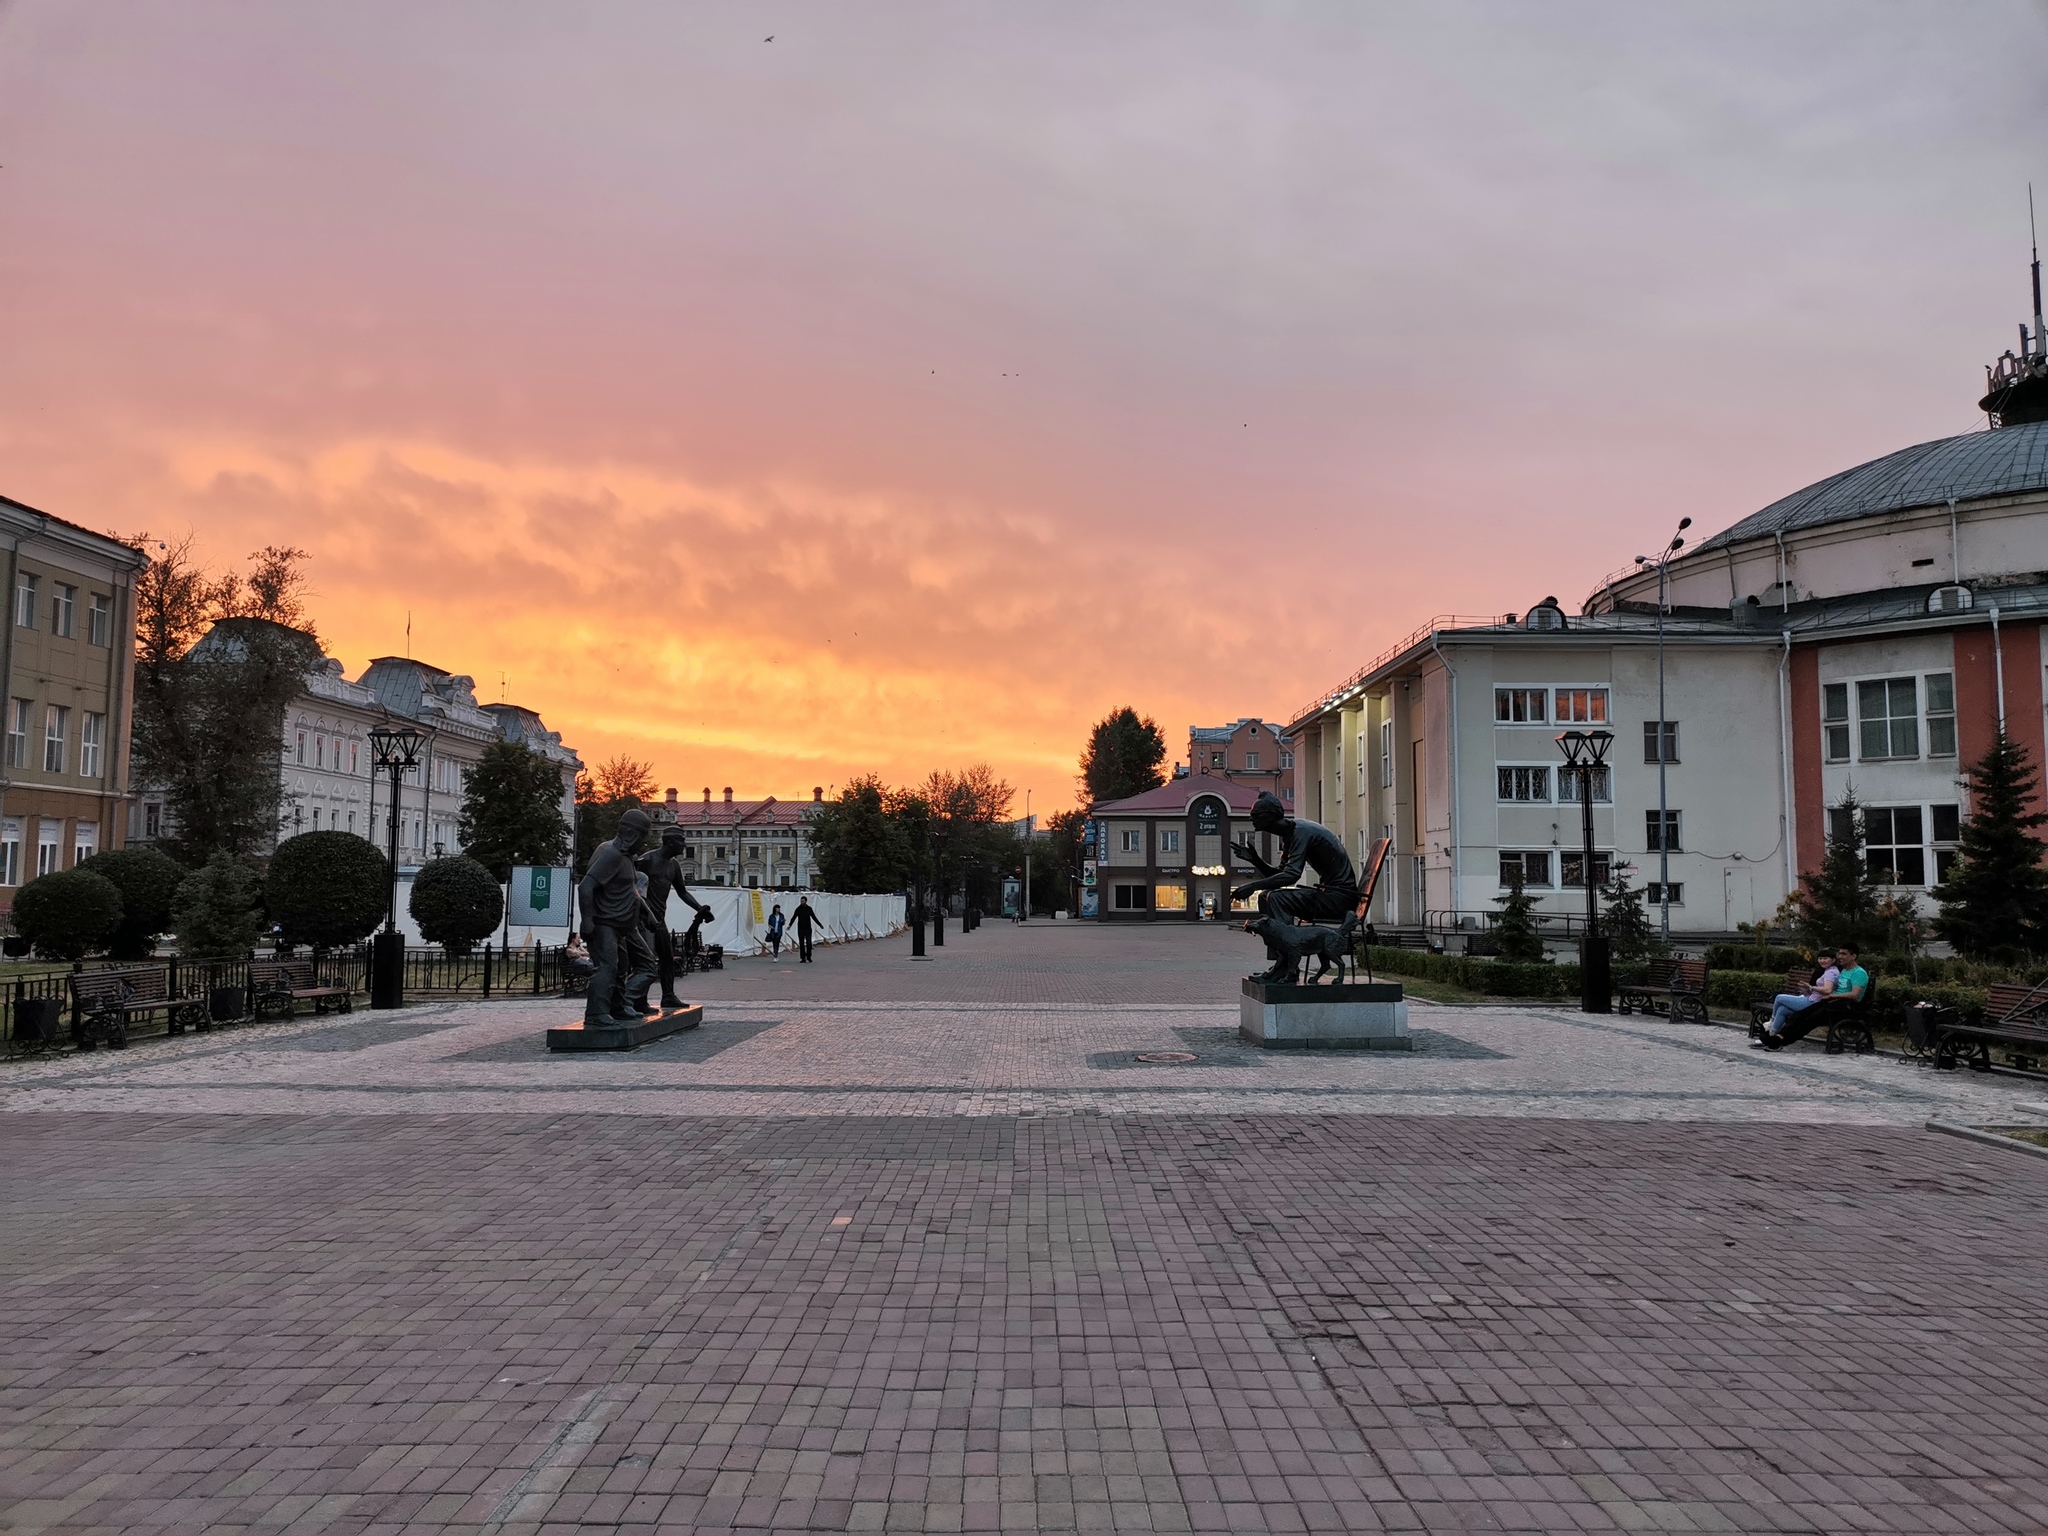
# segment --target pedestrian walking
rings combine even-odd
[[[767,921],[768,940],[772,957],[779,960],[779,949],[786,923],[781,906],[777,903],[773,908]]]
[[[800,963],[812,963],[813,930],[817,919],[815,911],[810,905],[807,896],[801,898],[793,916],[796,932]]]

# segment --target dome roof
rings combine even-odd
[[[2048,422],[2036,422],[1942,439],[1909,447],[1829,477],[1777,501],[1697,545],[1698,552],[1755,539],[1912,508],[2024,492],[2048,490]]]

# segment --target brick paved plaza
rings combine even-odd
[[[1739,1032],[1513,1007],[1413,1007],[1413,1054],[1268,1055],[1234,1043],[1234,979],[1256,959],[1252,940],[1224,929],[989,925],[915,964],[901,940],[821,950],[816,966],[745,961],[699,981],[706,1027],[622,1059],[548,1058],[539,1033],[574,1004],[499,1001],[268,1025],[1,1070],[0,1526],[21,1531],[871,1530],[2048,1530],[2048,1160],[1925,1131],[1925,1120],[2048,1121],[2041,1084],[1818,1052],[1750,1053]],[[1197,1057],[1168,1067],[1132,1060],[1161,1049]]]

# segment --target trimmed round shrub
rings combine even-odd
[[[13,903],[13,920],[18,934],[26,938],[39,957],[73,962],[105,947],[122,921],[122,897],[116,886],[103,876],[81,868],[42,875],[21,889]]]
[[[320,830],[286,839],[271,857],[263,894],[270,918],[280,931],[280,942],[323,949],[355,943],[374,931],[388,910],[391,886],[389,862],[370,843],[352,833]]]
[[[105,877],[121,892],[123,916],[108,945],[110,955],[117,960],[143,960],[151,954],[159,936],[171,930],[177,892],[189,871],[156,848],[140,847],[103,851],[81,861],[77,867]]]
[[[219,851],[180,884],[173,905],[173,922],[182,955],[191,958],[238,958],[251,952],[264,934],[267,925],[262,908],[262,886],[255,872],[245,863]]]
[[[408,907],[424,938],[454,954],[467,954],[478,941],[486,941],[496,932],[504,912],[502,891],[490,871],[477,860],[458,855],[425,863],[414,879]]]

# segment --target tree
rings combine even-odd
[[[909,850],[904,830],[888,813],[890,795],[876,775],[855,779],[811,818],[809,833],[820,889],[837,892],[874,893],[902,890],[909,877]]]
[[[1069,910],[1073,909],[1072,895],[1078,886],[1083,860],[1083,842],[1088,816],[1084,809],[1077,808],[1055,813],[1048,821],[1049,836],[1046,840],[1049,861],[1056,863],[1062,872],[1065,900]]]
[[[1878,953],[1885,937],[1885,924],[1866,874],[1864,854],[1865,831],[1861,805],[1851,789],[1829,812],[1825,854],[1820,869],[1802,875],[1799,896],[1799,929],[1802,940],[1813,948],[1851,942],[1863,953]]]
[[[274,839],[285,792],[280,767],[284,711],[322,657],[318,639],[303,622],[301,550],[275,546],[256,553],[252,574],[212,576],[192,560],[189,539],[167,548],[145,566],[136,583],[137,620],[132,750],[138,776],[162,788],[172,827],[164,839],[171,853],[189,866],[202,863],[216,850],[252,855]]]
[[[514,865],[555,866],[569,853],[568,829],[562,819],[560,771],[552,761],[518,742],[500,741],[486,748],[468,777],[458,830],[468,856],[484,866],[500,884],[509,881]]]
[[[934,859],[931,877],[941,903],[948,901],[957,884],[972,901],[975,886],[1009,867],[1021,857],[1013,830],[1002,822],[1014,797],[1014,789],[983,762],[957,772],[932,771],[914,798],[931,813],[927,831]]]
[[[1508,894],[1494,899],[1501,912],[1494,922],[1493,935],[1499,946],[1499,959],[1513,963],[1540,963],[1548,958],[1534,921],[1535,901],[1527,894],[1525,873],[1518,857],[1512,864],[1506,864],[1508,879]]]
[[[146,959],[154,949],[157,938],[171,929],[173,908],[179,887],[188,874],[184,867],[153,847],[133,847],[99,852],[82,861],[76,868],[98,874],[111,882],[120,893],[123,917],[107,945],[112,958],[129,961]]]
[[[1149,717],[1141,719],[1131,707],[1125,706],[1111,713],[1094,726],[1080,760],[1080,783],[1084,799],[1089,802],[1127,798],[1165,783],[1160,767],[1166,756],[1166,740],[1158,725]]]
[[[187,958],[233,958],[248,954],[262,938],[265,928],[258,877],[245,862],[219,851],[200,869],[188,876],[180,885],[173,907],[173,921],[181,953]]]
[[[459,855],[427,862],[415,876],[408,907],[424,938],[454,954],[467,954],[478,941],[487,941],[497,930],[504,913],[503,894],[491,871],[473,857]]]
[[[596,771],[579,774],[575,787],[576,811],[575,874],[580,879],[597,847],[615,835],[618,822],[626,809],[642,806],[656,792],[652,766],[620,754],[600,765]]]
[[[1601,931],[1608,939],[1612,958],[1624,962],[1640,961],[1658,952],[1663,947],[1644,907],[1644,891],[1629,885],[1626,867],[1618,864],[1613,867],[1611,882],[1602,892],[1607,903],[1603,910]]]
[[[2037,807],[2038,776],[2025,747],[2001,734],[1985,756],[1967,770],[1971,814],[1960,826],[1956,860],[1947,879],[1932,892],[1942,909],[1935,926],[1938,934],[1964,953],[1991,958],[2009,958],[2024,952],[2048,949],[2048,871],[2042,867],[2044,848],[2036,832],[2048,819]]]
[[[281,943],[293,946],[307,944],[318,950],[356,942],[374,931],[387,912],[390,895],[390,867],[385,856],[365,840],[347,832],[323,831],[302,834],[281,842],[271,859],[263,891],[271,920],[279,927]]]
[[[14,926],[40,957],[74,962],[106,946],[122,920],[122,900],[117,886],[100,874],[79,868],[42,875],[20,889],[12,908]]]

